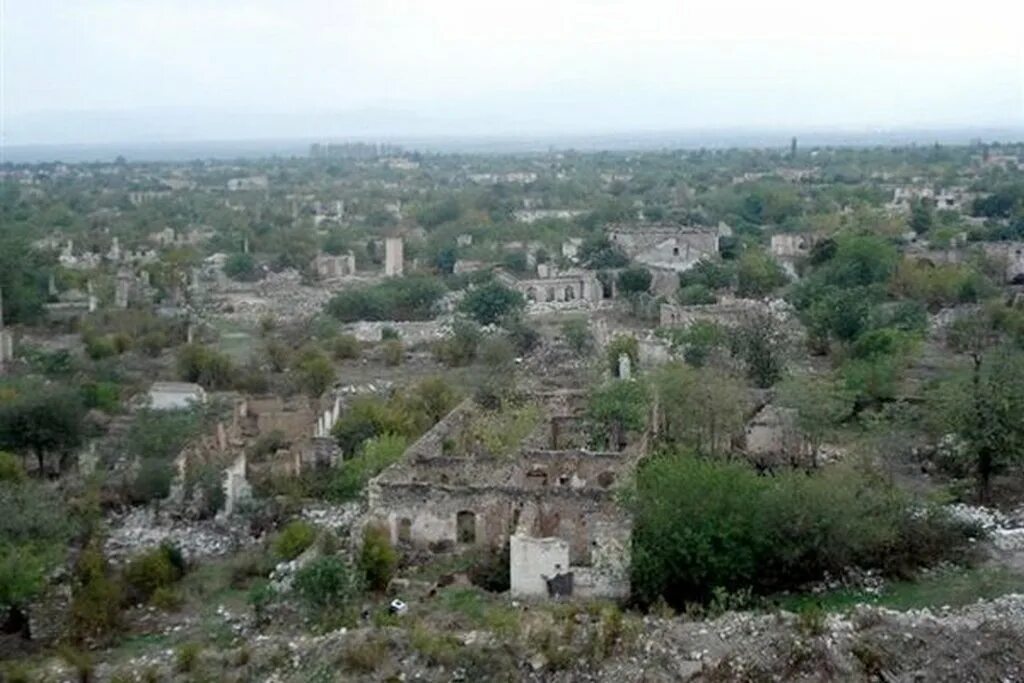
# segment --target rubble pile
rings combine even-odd
[[[424,648],[408,630],[397,626],[342,628],[320,635],[248,634],[246,620],[218,610],[217,615],[231,626],[237,638],[231,649],[204,651],[203,657],[229,669],[242,660],[247,674],[261,680],[291,682],[320,680],[321,672],[345,671],[345,680],[411,680],[432,681],[508,679],[528,681],[698,681],[757,680],[800,681],[1024,681],[1024,595],[1010,595],[957,609],[897,611],[861,605],[845,615],[828,615],[816,620],[789,613],[730,612],[708,621],[646,616],[621,633],[613,647],[574,657],[562,657],[558,649],[531,642],[529,625],[515,638],[498,638],[486,630],[450,631],[443,638],[453,649],[442,659]],[[111,681],[118,673],[174,667],[171,650],[95,668],[96,681]],[[573,621],[574,641],[600,643],[601,620],[581,611]],[[360,667],[354,653],[375,652],[374,667]],[[531,623],[529,610],[522,609],[523,624]]]
[[[946,507],[955,518],[978,526],[988,534],[994,547],[1001,551],[1014,553],[1019,552],[1024,552],[1024,507],[1018,509],[1009,514],[1005,514],[995,509],[958,503]]]
[[[209,520],[197,522],[185,522],[147,508],[135,508],[126,514],[112,518],[104,550],[113,561],[124,560],[166,541],[178,547],[187,561],[194,561],[198,559],[227,555],[254,541],[244,527],[222,520]]]

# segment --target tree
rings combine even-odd
[[[576,318],[564,322],[562,326],[562,334],[573,353],[578,356],[584,356],[593,348],[593,338],[590,332],[588,321],[584,318]]]
[[[46,456],[50,454],[60,454],[59,468],[63,469],[65,459],[82,441],[84,434],[84,409],[78,392],[69,387],[44,386],[40,387],[24,387],[11,399],[0,402],[0,447],[24,454],[33,454],[37,458],[39,475],[45,473]]]
[[[747,249],[738,261],[737,270],[737,292],[741,297],[763,298],[788,282],[788,278],[783,270],[767,253],[759,249]]]
[[[749,377],[759,388],[769,388],[783,376],[786,360],[786,337],[775,318],[769,312],[757,311],[745,316],[731,338],[733,346],[733,355],[744,362]]]
[[[236,371],[231,359],[227,355],[210,348],[195,344],[182,346],[177,361],[179,374],[184,381],[194,382],[210,389],[227,389],[234,383]]]
[[[652,281],[652,275],[650,271],[643,267],[638,266],[628,268],[620,272],[618,278],[618,282],[619,290],[627,296],[645,293],[649,291]]]
[[[47,575],[64,560],[68,544],[75,527],[61,498],[54,490],[40,483],[19,478],[13,479],[0,480],[0,507],[4,512],[0,520],[0,610],[22,607],[38,594],[45,584]]]
[[[706,455],[723,456],[730,452],[733,438],[742,431],[745,422],[748,402],[746,386],[726,371],[712,367],[692,368],[680,363],[672,363],[662,367],[655,373],[652,382],[657,400],[657,412],[655,416],[655,432],[661,441]]]
[[[987,503],[991,498],[991,479],[997,468],[1005,463],[1024,459],[1024,427],[1019,418],[1024,406],[1024,355],[1002,343],[1012,326],[1019,323],[1013,314],[999,308],[989,307],[960,318],[951,325],[947,339],[954,350],[967,356],[971,362],[968,377],[955,377],[933,395],[935,410],[944,426],[954,431],[966,442],[973,460],[979,499]]]
[[[253,281],[257,276],[256,263],[252,256],[246,253],[234,253],[227,258],[224,265],[224,273],[231,278],[240,281]]]
[[[418,276],[409,276],[400,278],[393,278],[378,284],[346,290],[336,295],[327,303],[327,311],[342,322],[395,320],[425,320],[432,317],[434,304],[445,294],[445,287],[436,277]]]
[[[619,335],[612,339],[608,345],[606,351],[606,359],[608,370],[613,377],[618,376],[619,366],[619,357],[624,354],[628,356],[631,364],[631,368],[637,369],[639,360],[639,342],[635,337],[627,335]]]
[[[468,315],[482,325],[496,324],[505,318],[517,315],[525,306],[525,300],[521,293],[508,288],[496,281],[492,281],[471,290],[459,304],[459,310]]]
[[[601,235],[587,240],[580,246],[579,255],[580,261],[589,268],[598,270],[603,269],[617,269],[628,265],[629,259],[617,246],[612,244],[605,235]]]
[[[935,221],[933,206],[931,201],[923,199],[917,199],[912,202],[910,208],[909,226],[916,234],[921,235],[930,231],[934,225]]]
[[[817,465],[817,456],[824,438],[851,416],[853,409],[853,399],[846,390],[832,378],[809,374],[789,377],[779,388],[779,401],[782,406],[793,410],[796,417],[796,423],[811,453],[813,465]]]
[[[299,362],[297,367],[301,385],[306,393],[313,398],[321,395],[330,387],[334,380],[334,369],[330,361],[322,352],[313,351],[305,354]]]
[[[626,433],[640,431],[646,426],[649,406],[649,396],[646,385],[636,380],[612,380],[593,392],[588,402],[586,413],[591,442],[595,447],[612,448],[620,451],[626,446]]]

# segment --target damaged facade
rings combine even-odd
[[[581,413],[585,398],[583,392],[564,390],[532,396],[540,416],[533,430],[511,453],[494,454],[468,436],[484,410],[467,399],[407,450],[401,461],[370,481],[368,522],[383,525],[398,546],[440,552],[483,547],[509,553],[512,597],[541,597],[548,595],[619,598],[629,594],[629,552],[632,527],[630,517],[617,502],[615,487],[635,465],[643,450],[635,444],[620,452],[595,452],[582,448]]]

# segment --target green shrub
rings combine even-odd
[[[593,337],[590,331],[588,321],[583,318],[577,318],[565,322],[562,326],[562,334],[573,353],[579,356],[584,356],[592,349],[594,342]]]
[[[273,544],[274,554],[283,561],[289,561],[296,558],[312,545],[316,538],[316,530],[310,523],[300,520],[296,520],[291,522],[276,535]]]
[[[142,461],[139,469],[129,488],[128,497],[131,502],[138,505],[143,505],[152,501],[166,498],[169,494],[174,475],[173,465],[169,462],[152,459],[147,459]]]
[[[438,361],[452,367],[468,365],[475,359],[479,345],[483,336],[479,327],[473,322],[466,320],[456,320],[453,326],[451,335],[435,343],[433,350],[434,354]]]
[[[12,454],[4,451],[0,451],[0,482],[19,483],[25,481],[26,475],[23,467],[20,461]]]
[[[84,339],[87,355],[94,360],[99,360],[117,355],[118,352],[113,337],[109,336],[97,336],[89,335]]]
[[[99,543],[94,540],[83,550],[76,563],[72,585],[72,599],[69,612],[69,620],[72,639],[77,642],[103,640],[112,636],[120,622],[120,608],[122,601],[122,593],[120,585],[111,577],[105,556]]]
[[[179,352],[177,362],[179,375],[183,381],[198,383],[209,389],[221,390],[230,388],[235,380],[236,370],[230,358],[226,355],[215,350],[193,344],[182,347]]]
[[[382,345],[382,357],[385,364],[389,366],[397,366],[401,364],[404,358],[404,348],[402,342],[394,339],[386,341]]]
[[[184,575],[185,564],[179,550],[170,544],[165,543],[133,558],[124,569],[123,578],[133,598],[138,601],[145,601],[150,599],[158,589],[170,587]]]
[[[197,667],[203,647],[198,643],[186,643],[179,647],[176,654],[176,667],[179,672],[184,673],[194,672]]]
[[[323,620],[343,620],[349,617],[362,588],[358,575],[343,559],[337,556],[322,556],[305,565],[296,573],[293,585],[297,596],[304,606]]]
[[[347,290],[336,295],[327,305],[328,312],[343,322],[393,320],[424,320],[432,318],[434,305],[445,293],[444,285],[435,278],[423,276],[410,276],[401,278],[393,278],[375,285]]]
[[[522,294],[503,285],[495,280],[470,290],[459,304],[459,310],[472,318],[481,325],[496,324],[508,317],[514,317],[525,307],[526,301]]]
[[[398,557],[390,541],[390,535],[386,528],[370,525],[364,530],[363,543],[359,558],[359,568],[362,573],[367,587],[371,590],[382,592],[386,589],[397,567]]]
[[[184,601],[180,593],[170,586],[160,586],[155,590],[150,598],[150,604],[159,609],[166,611],[176,611],[180,609]]]
[[[971,531],[939,511],[923,508],[902,496],[885,480],[850,468],[832,467],[809,476],[799,472],[783,472],[764,478],[742,464],[700,459],[685,454],[667,453],[653,457],[637,472],[637,488],[633,501],[634,523],[632,567],[634,589],[640,602],[651,604],[661,597],[674,606],[708,601],[717,589],[733,593],[749,589],[761,594],[796,587],[829,573],[836,575],[851,567],[874,568],[897,575],[940,560],[964,558]]]
[[[335,338],[331,345],[331,349],[335,358],[339,360],[356,359],[361,355],[361,344],[355,336],[348,334],[342,334]]]
[[[110,382],[84,382],[80,388],[83,403],[85,407],[90,409],[95,408],[110,413],[117,411],[120,405],[120,385]]]
[[[400,459],[406,448],[407,442],[404,437],[392,434],[384,434],[365,441],[361,451],[353,457],[343,461],[333,476],[327,488],[327,494],[330,499],[340,502],[356,499],[360,496],[367,482],[388,466]]]

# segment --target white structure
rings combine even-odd
[[[548,597],[548,580],[569,570],[570,547],[568,542],[558,537],[534,538],[521,533],[516,533],[509,538],[510,554],[510,594],[511,598]]]
[[[155,410],[169,410],[184,409],[196,404],[203,404],[206,400],[206,392],[199,384],[179,382],[155,382],[151,387],[148,394],[149,400],[149,407]]]
[[[252,495],[252,489],[246,477],[247,467],[246,456],[244,450],[224,472],[223,490],[225,495],[223,513],[225,517],[233,515],[243,503],[251,499]]]
[[[319,254],[315,257],[312,263],[312,267],[316,272],[319,278],[326,280],[354,275],[356,272],[355,257],[352,251],[349,251],[344,254],[339,255]]]
[[[329,437],[333,428],[337,422],[340,416],[340,397],[335,397],[333,405],[327,408],[322,415],[319,416],[314,430],[314,438],[322,438]]]
[[[385,275],[389,277],[398,277],[403,275],[404,269],[404,246],[402,238],[398,237],[394,237],[385,239]]]
[[[4,328],[3,309],[2,289],[0,289],[0,369],[2,369],[6,362],[13,360],[14,356],[13,351],[13,333]]]
[[[627,380],[631,378],[631,360],[629,354],[623,353],[618,356],[618,379]]]

